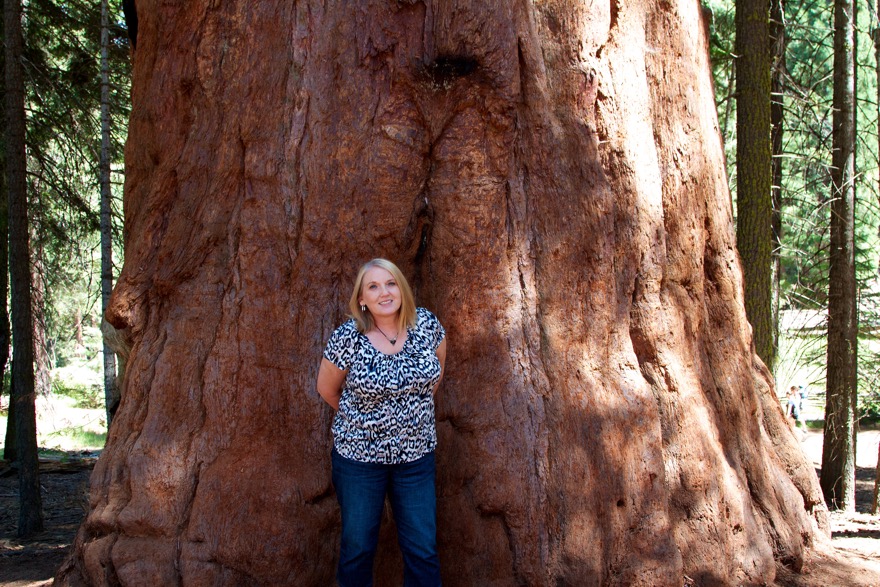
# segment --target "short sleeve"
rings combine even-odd
[[[334,331],[327,343],[323,353],[323,357],[332,363],[338,368],[343,371],[349,369],[352,358],[356,350],[355,346],[357,334],[353,321],[348,321]]]
[[[423,330],[427,336],[429,342],[433,351],[435,351],[445,337],[445,330],[435,315],[428,310],[423,308],[419,308],[420,320]]]

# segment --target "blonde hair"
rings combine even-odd
[[[370,313],[362,311],[359,302],[364,276],[367,271],[376,267],[387,270],[397,283],[401,296],[401,303],[398,315],[398,327],[401,331],[416,324],[416,310],[414,298],[412,291],[406,279],[400,269],[392,262],[382,258],[377,258],[369,261],[361,267],[357,275],[349,303],[351,317],[355,320],[358,331],[362,333],[367,332],[373,328],[374,322]]]

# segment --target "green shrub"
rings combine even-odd
[[[104,407],[104,400],[101,388],[92,384],[79,383],[67,381],[56,377],[52,382],[52,393],[63,396],[69,397],[75,400],[75,407],[89,409],[100,409]]]

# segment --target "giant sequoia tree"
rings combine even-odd
[[[500,2],[156,2],[140,0],[126,184],[127,255],[106,316],[130,342],[123,398],[92,480],[91,509],[60,579],[63,584],[331,585],[340,520],[330,481],[330,411],[313,389],[323,343],[341,319],[355,268],[373,255],[392,257],[411,275],[418,301],[436,311],[449,333],[448,373],[438,397],[438,491],[441,559],[447,585],[682,585],[685,575],[704,584],[771,582],[780,564],[799,569],[825,512],[817,482],[782,416],[768,373],[751,348],[699,3],[634,0],[628,3]],[[395,584],[400,562],[388,531],[378,561],[379,584]]]

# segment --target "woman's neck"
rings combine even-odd
[[[395,333],[398,329],[399,318],[398,314],[393,316],[381,316],[383,317],[373,316],[373,322],[375,327],[389,334]]]

